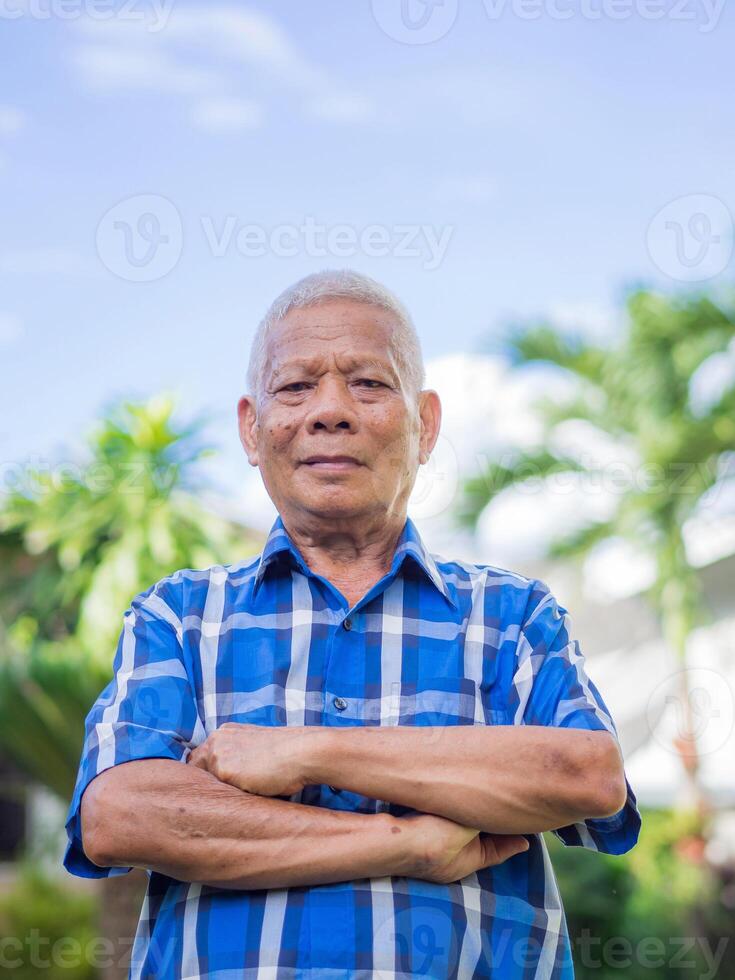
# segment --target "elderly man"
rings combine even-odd
[[[86,877],[122,874],[134,866],[148,869],[148,888],[133,948],[131,976],[137,978],[502,978],[565,978],[573,975],[565,916],[541,832],[552,829],[564,842],[618,855],[635,845],[640,824],[634,795],[625,777],[614,724],[569,632],[568,617],[543,582],[489,566],[442,559],[428,552],[406,510],[419,466],[426,463],[439,435],[441,408],[436,392],[424,389],[420,346],[410,319],[394,295],[367,277],[349,271],[313,274],[278,297],[258,329],[251,354],[248,395],[238,403],[241,440],[279,512],[261,555],[236,564],[175,572],[135,598],[126,612],[112,679],[88,714],[82,762],[68,820],[67,870]]]

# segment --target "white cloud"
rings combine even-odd
[[[371,122],[390,128],[425,123],[435,125],[439,117],[464,125],[481,126],[520,119],[529,100],[528,87],[501,85],[498,76],[485,69],[446,69],[433,72],[417,86],[414,79],[401,76],[373,78],[361,87],[351,85],[310,60],[273,17],[256,10],[224,5],[209,7],[172,7],[165,28],[154,31],[145,19],[112,18],[105,21],[88,17],[75,22],[81,46],[71,58],[84,82],[92,87],[126,92],[130,89],[232,99],[256,99],[266,106],[277,91],[285,92],[307,117],[329,123],[356,124]],[[488,201],[494,189],[485,177],[462,178],[457,189],[474,203]]]
[[[227,133],[256,128],[262,124],[264,112],[261,105],[253,100],[230,98],[213,98],[200,101],[194,104],[191,115],[192,121],[198,128],[217,133]]]
[[[586,596],[607,603],[635,595],[652,586],[656,578],[656,565],[654,557],[642,547],[637,547],[631,542],[616,536],[602,541],[595,545],[585,558],[583,564],[583,571]]]
[[[533,449],[542,441],[544,429],[540,413],[535,407],[540,392],[555,398],[570,390],[570,381],[556,371],[534,367],[513,371],[504,357],[462,353],[427,362],[427,387],[437,389],[442,403],[442,437],[450,443],[457,462],[460,481],[483,471],[489,462],[511,462],[520,449]],[[612,514],[618,497],[605,481],[599,488],[571,472],[540,486],[539,481],[501,492],[487,507],[478,522],[476,548],[482,559],[507,568],[522,560],[536,560],[545,557],[549,545],[561,534]],[[554,448],[602,468],[609,464],[635,466],[635,456],[590,425],[579,422],[557,427]],[[446,514],[435,521],[436,534],[451,540],[449,529],[451,501]]]
[[[636,468],[640,465],[640,459],[632,443],[614,438],[590,422],[582,419],[569,419],[555,426],[549,438],[549,445],[556,453],[576,460],[587,467],[624,472],[633,476]]]
[[[548,319],[563,331],[579,334],[594,342],[604,343],[612,339],[620,326],[620,313],[615,308],[596,301],[577,301],[554,304],[549,311]]]
[[[217,73],[188,66],[165,51],[152,46],[146,50],[89,45],[78,48],[73,57],[74,63],[84,79],[95,88],[154,91],[186,95],[197,95],[217,89],[222,83]]]
[[[186,7],[178,4],[167,10],[166,24],[160,28],[144,18],[80,18],[75,24],[80,43],[71,59],[84,83],[96,90],[126,93],[133,90],[177,95],[187,100],[188,116],[219,132],[251,125],[243,113],[212,111],[194,104],[194,99],[256,100],[268,111],[273,99],[282,93],[295,104],[294,111],[319,122],[342,125],[372,124],[390,130],[426,125],[435,127],[440,119],[451,126],[517,125],[528,109],[534,88],[525,75],[509,80],[508,73],[473,67],[439,69],[423,77],[420,85],[406,75],[372,77],[356,86],[311,60],[273,17],[261,11],[228,5]],[[438,189],[438,194],[473,205],[491,202],[496,191],[492,181],[481,175],[460,175]]]
[[[145,21],[118,18],[102,21],[89,17],[80,19],[78,29],[82,42],[72,53],[72,62],[84,83],[96,90],[127,92],[132,89],[154,93],[167,93],[198,100],[190,104],[190,115],[195,124],[207,129],[221,132],[253,127],[260,123],[263,112],[259,100],[271,95],[276,85],[296,93],[300,99],[322,98],[336,87],[324,71],[304,58],[276,22],[262,13],[229,7],[197,8],[172,8],[165,30],[152,32]]]
[[[173,11],[166,32],[166,38],[195,45],[220,58],[228,58],[239,65],[248,64],[266,71],[276,77],[279,82],[296,86],[319,87],[328,82],[324,72],[304,58],[276,22],[260,12],[229,7],[208,8],[178,8]]]
[[[12,345],[23,334],[23,325],[19,317],[13,314],[0,312],[0,346],[4,347]]]
[[[725,350],[712,355],[703,361],[691,377],[689,384],[689,399],[692,410],[695,415],[704,416],[722,397],[725,393],[735,382],[735,339]]]
[[[25,115],[21,110],[16,107],[5,105],[0,105],[0,136],[5,137],[13,135],[21,129],[25,121]]]
[[[194,50],[212,55],[220,62],[226,60],[237,66],[251,65],[275,74],[281,83],[315,86],[327,80],[323,70],[303,57],[277,22],[261,12],[226,6],[200,7],[184,7],[177,5],[171,11],[165,30],[152,33],[146,20],[118,18],[103,20],[88,17],[78,20],[79,29],[88,41],[110,47],[165,48],[187,54],[190,61]]]
[[[560,537],[591,523],[609,518],[614,511],[616,496],[604,487],[598,492],[586,492],[584,478],[576,473],[560,475],[548,484],[533,482],[527,486],[512,487],[501,492],[486,508],[481,515],[477,527],[478,538],[485,546],[493,563],[510,567],[517,561],[540,560],[547,556],[549,547]]]
[[[74,22],[78,44],[70,59],[83,83],[95,92],[127,94],[134,91],[177,96],[182,102],[184,116],[209,132],[236,132],[255,125],[256,112],[224,108],[224,101],[257,102],[268,117],[283,115],[283,101],[287,101],[289,117],[332,126],[370,126],[390,134],[426,127],[446,127],[450,140],[453,127],[517,128],[535,104],[534,80],[526,73],[513,75],[506,69],[487,67],[439,68],[422,76],[420,86],[413,75],[402,73],[361,75],[359,82],[340,76],[311,59],[300,38],[292,38],[270,12],[218,3],[212,6],[175,4],[166,10],[166,23],[160,27],[160,18],[117,17],[104,20],[88,16]],[[494,181],[483,174],[458,174],[427,192],[440,200],[472,206],[487,206],[496,196]],[[221,101],[220,109],[201,102]]]
[[[442,402],[442,433],[452,444],[464,474],[472,472],[485,461],[488,453],[503,452],[516,445],[531,446],[540,438],[542,432],[538,419],[532,409],[532,395],[537,385],[527,377],[510,372],[508,362],[503,357],[460,353],[432,360],[426,364],[427,387],[436,389]]]

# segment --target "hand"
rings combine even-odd
[[[280,726],[272,727],[227,722],[217,729],[189,755],[187,762],[206,770],[220,780],[252,794],[264,796],[290,796],[299,792],[306,784],[305,767],[302,763],[304,744],[318,729]]]
[[[417,850],[417,860],[414,876],[440,884],[446,884],[457,881],[483,868],[500,864],[514,855],[528,850],[529,843],[525,836],[481,833],[477,830],[463,826],[445,818],[429,814],[418,814],[402,818],[411,823],[416,835],[414,839]]]

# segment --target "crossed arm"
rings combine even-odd
[[[616,741],[606,732],[550,728],[541,726],[361,727],[335,729],[318,727],[267,727],[229,723],[219,728],[187,760],[241,790],[265,796],[291,795],[309,784],[326,784],[441,816],[482,831],[499,834],[537,833],[591,817],[611,816],[625,806],[626,790],[622,761]]]
[[[523,836],[618,812],[626,801],[626,787],[618,745],[609,733],[530,726],[461,726],[442,728],[299,728],[225,724],[190,754],[187,767],[166,759],[141,760],[114,767],[94,779],[82,797],[83,836],[87,855],[97,864],[145,866],[179,879],[232,888],[268,888],[315,884],[394,874],[450,882],[527,849]],[[274,798],[293,794],[306,785],[323,783],[412,808],[420,815],[401,818],[333,811]]]

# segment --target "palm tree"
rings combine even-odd
[[[120,403],[97,427],[90,437],[88,458],[82,463],[67,463],[48,470],[26,472],[23,489],[10,495],[0,515],[0,747],[33,778],[66,800],[73,790],[82,742],[84,717],[110,675],[122,614],[133,595],[179,567],[203,567],[258,551],[252,533],[207,511],[195,498],[202,486],[196,467],[208,451],[201,442],[201,421],[184,428],[174,425],[172,399],[160,395],[143,404]]]
[[[72,794],[82,747],[85,715],[109,679],[122,614],[133,595],[177,568],[205,566],[242,557],[259,549],[260,543],[247,529],[212,515],[197,500],[197,465],[207,451],[201,443],[201,422],[182,429],[172,423],[173,400],[162,395],[142,404],[122,403],[102,420],[90,438],[86,462],[26,473],[23,490],[10,496],[0,514],[0,749],[31,777],[66,801]],[[135,871],[125,876],[102,879],[99,929],[115,945],[114,964],[103,971],[105,980],[122,980],[127,975],[128,939],[133,936],[146,881],[145,872]]]
[[[609,348],[560,333],[547,323],[513,329],[508,340],[508,352],[515,366],[539,362],[560,369],[571,382],[566,396],[539,402],[545,427],[544,447],[516,453],[508,462],[488,464],[480,474],[466,482],[458,519],[473,527],[487,503],[501,491],[533,475],[545,479],[563,471],[595,476],[596,463],[555,449],[553,436],[563,422],[582,421],[599,437],[613,441],[632,460],[641,479],[633,480],[616,494],[612,512],[604,519],[592,521],[552,544],[550,558],[581,557],[605,539],[622,537],[647,554],[655,568],[655,581],[648,595],[660,619],[663,635],[683,666],[686,662],[687,646],[694,627],[705,619],[703,598],[685,546],[684,525],[707,503],[707,495],[735,475],[735,384],[732,376],[710,400],[699,398],[695,375],[709,359],[725,356],[735,334],[735,310],[732,305],[702,296],[672,298],[640,290],[627,300],[627,327]],[[704,829],[707,806],[698,776],[698,754],[685,671],[681,671],[684,720],[678,745],[691,797]]]

